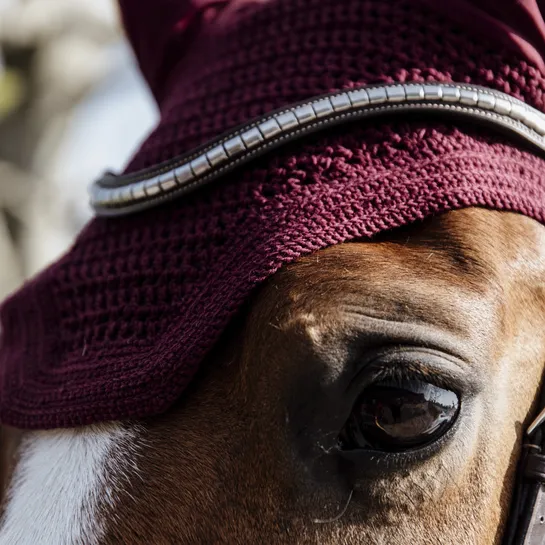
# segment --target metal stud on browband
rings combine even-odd
[[[419,83],[366,86],[315,98],[256,119],[194,151],[144,171],[124,176],[108,173],[90,186],[90,202],[98,216],[119,216],[158,205],[201,187],[216,179],[226,172],[278,146],[309,134],[343,122],[377,116],[415,112],[445,114],[483,122],[518,136],[541,151],[545,151],[545,114],[504,93],[483,87],[465,84]],[[543,412],[537,426],[545,420]]]

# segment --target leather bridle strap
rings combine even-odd
[[[526,431],[517,473],[515,488],[511,504],[511,509],[505,532],[503,545],[545,545],[545,435],[543,427],[545,420],[545,388],[542,388],[539,403],[540,412]]]

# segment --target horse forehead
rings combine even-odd
[[[249,350],[261,350],[277,342],[284,343],[283,335],[289,335],[291,348],[329,353],[344,346],[342,341],[361,330],[360,315],[380,319],[385,328],[386,322],[414,324],[435,331],[445,339],[448,332],[450,342],[464,342],[478,351],[503,346],[524,320],[539,311],[541,297],[534,297],[545,273],[545,228],[536,222],[520,215],[477,209],[452,212],[417,226],[391,232],[368,242],[354,242],[331,247],[299,260],[278,272],[256,298],[250,321],[257,325],[248,332]]]
[[[108,513],[114,509],[122,479],[131,471],[137,471],[136,429],[116,423],[109,423],[75,429],[29,432],[23,437],[17,452],[18,459],[7,494],[3,519],[0,528],[0,545],[73,545],[83,543],[90,545],[99,544],[107,528],[108,522]]]
[[[541,275],[545,269],[545,229],[538,222],[517,214],[479,209],[466,209],[447,213],[430,221],[387,232],[368,241],[354,241],[330,247],[292,263],[274,277],[272,294],[282,293],[293,304],[306,300],[310,294],[313,304],[323,298],[326,302],[339,294],[348,294],[353,290],[377,289],[392,298],[402,297],[404,292],[414,294],[413,287],[417,285],[435,290],[437,286],[466,288],[474,292],[481,292],[502,284],[506,286],[534,274]],[[430,280],[440,283],[432,286]]]

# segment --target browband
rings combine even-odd
[[[448,84],[438,83],[411,83],[365,86],[320,96],[257,118],[231,131],[188,153],[148,169],[126,175],[107,173],[90,187],[90,202],[98,216],[120,216],[156,206],[195,190],[215,180],[225,173],[277,147],[307,135],[345,122],[400,113],[453,115],[458,118],[481,122],[519,137],[541,152],[545,151],[545,115],[536,109],[505,93],[479,86],[457,83]]]

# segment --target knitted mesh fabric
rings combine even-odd
[[[158,163],[189,150],[250,119],[286,105],[328,92],[361,84],[433,80],[444,82],[473,82],[501,90],[526,101],[539,109],[543,108],[543,76],[525,61],[491,45],[481,44],[471,35],[432,12],[425,4],[407,0],[389,2],[371,1],[276,0],[262,5],[244,5],[236,15],[231,14],[231,24],[225,23],[201,38],[201,43],[187,52],[177,66],[172,69],[161,104],[161,124],[132,160],[127,170],[138,170]]]
[[[120,219],[94,219],[81,234],[71,251],[5,302],[1,309],[2,343],[0,350],[0,417],[3,423],[23,428],[47,428],[82,425],[98,421],[144,417],[164,411],[180,396],[205,357],[253,289],[283,265],[320,248],[364,237],[450,210],[471,206],[517,211],[541,221],[545,220],[545,188],[541,180],[543,160],[504,136],[462,124],[451,127],[436,119],[401,119],[354,123],[293,143],[225,176],[211,187],[160,207]],[[365,83],[419,80],[464,81],[499,89],[542,109],[545,80],[537,69],[508,51],[490,49],[413,1],[279,0],[260,5],[247,4],[214,37],[213,55],[205,44],[179,61],[163,94],[161,123],[133,159],[128,170],[150,166],[184,151],[257,114],[327,91]]]

